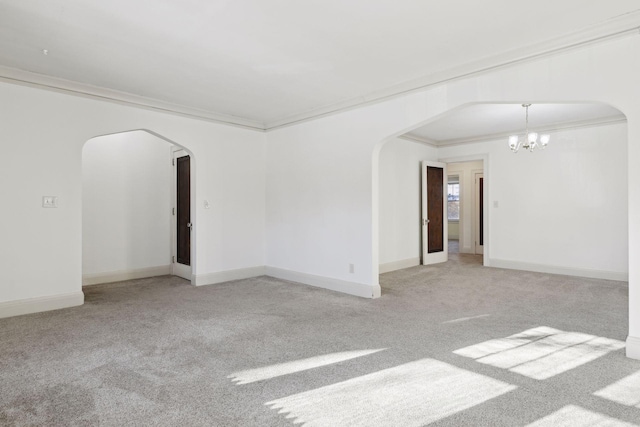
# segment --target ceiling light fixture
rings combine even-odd
[[[522,141],[518,135],[511,135],[509,138],[509,147],[513,153],[517,153],[521,147],[532,152],[539,147],[543,149],[547,146],[550,140],[550,135],[546,134],[540,135],[540,139],[538,143],[538,133],[534,132],[529,132],[528,125],[528,110],[531,104],[522,104],[526,111],[525,132]]]

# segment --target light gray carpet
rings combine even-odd
[[[638,381],[629,376],[640,371],[640,362],[626,359],[618,344],[627,337],[627,287],[623,283],[485,268],[474,255],[457,255],[444,265],[412,268],[382,275],[383,298],[368,300],[264,277],[195,288],[175,276],[85,287],[86,303],[82,307],[0,320],[0,425],[105,425],[284,426],[299,422],[312,426],[403,425],[468,426],[571,425],[609,423],[640,423],[640,396],[624,398]],[[615,386],[626,377],[628,389]]]

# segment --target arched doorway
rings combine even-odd
[[[372,261],[382,272],[393,270],[386,266],[395,263],[396,269],[419,264],[418,236],[420,203],[419,186],[419,161],[428,160],[448,163],[483,160],[487,197],[483,206],[484,224],[490,231],[483,236],[487,251],[484,255],[484,264],[490,266],[626,281],[628,277],[627,210],[627,171],[623,166],[626,162],[627,139],[626,116],[615,108],[601,103],[539,103],[539,112],[544,118],[533,123],[537,130],[552,133],[552,143],[547,150],[514,154],[509,150],[506,142],[510,133],[517,131],[520,121],[524,132],[524,118],[520,104],[473,103],[463,105],[386,138],[379,143],[373,153],[373,182],[374,250],[381,253]],[[413,210],[413,217],[386,226],[383,221],[388,220],[383,199],[385,190],[395,197],[393,205],[404,204],[404,211]],[[404,247],[392,249],[403,255],[390,260],[380,246],[389,243],[390,232],[384,235],[385,226],[393,231],[393,244],[404,243]],[[385,174],[396,178],[406,176],[405,181],[392,184],[379,181]],[[507,115],[501,115],[490,122],[490,117],[514,110],[513,129],[506,124],[513,120]],[[486,114],[473,123],[473,116]],[[415,233],[411,239],[401,234]],[[609,224],[604,231],[598,224]],[[616,254],[612,258],[601,253]],[[384,153],[391,153],[386,162]],[[479,134],[473,135],[474,125]],[[614,141],[616,149],[611,151]]]
[[[83,285],[88,285],[173,274],[191,281],[195,271],[195,243],[192,228],[195,221],[195,211],[192,207],[195,181],[193,177],[193,155],[187,148],[151,131],[145,130],[133,130],[90,138],[84,145],[82,152],[83,184],[82,212],[82,231]]]

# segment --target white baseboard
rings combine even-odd
[[[0,302],[0,318],[4,318],[9,317],[40,312],[67,308],[82,305],[84,302],[84,295],[81,290],[77,292],[49,296],[32,298],[5,302]]]
[[[519,270],[556,274],[573,276],[600,279],[618,281],[628,282],[628,273],[622,272],[616,272],[600,270],[585,269],[546,265],[491,258],[488,263],[492,267]]]
[[[265,275],[265,266],[257,266],[238,269],[215,272],[196,275],[193,276],[192,284],[196,286],[210,285],[230,281],[250,278]]]
[[[373,286],[369,285],[321,276],[320,276],[273,267],[266,266],[265,271],[266,275],[276,278],[300,283],[353,295],[366,298],[377,298],[381,296],[381,287],[377,284]]]
[[[192,284],[196,286],[203,286],[266,275],[285,280],[292,281],[358,296],[368,298],[376,298],[381,296],[381,289],[379,285],[373,286],[298,272],[273,267],[259,266],[252,267],[201,274],[192,275]],[[153,268],[83,276],[83,284],[88,285],[95,284],[172,274],[172,265]]]
[[[636,359],[640,360],[640,338],[636,337],[628,336],[626,343],[626,356],[629,358]]]
[[[420,257],[415,257],[417,258],[412,258],[380,264],[379,267],[379,274],[385,273],[398,270],[412,267],[420,265]]]
[[[90,274],[84,274],[82,280],[83,286],[122,281],[143,278],[159,276],[172,274],[172,265],[165,265],[163,266],[159,266],[139,269],[120,271]]]

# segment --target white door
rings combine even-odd
[[[446,164],[437,162],[422,161],[422,233],[422,264],[425,265],[437,263],[446,262],[448,258],[448,246],[447,197],[447,179]]]
[[[484,242],[484,227],[483,223],[484,213],[483,211],[485,190],[484,185],[483,173],[475,173],[475,207],[474,211],[475,239],[475,254],[483,254]]]

